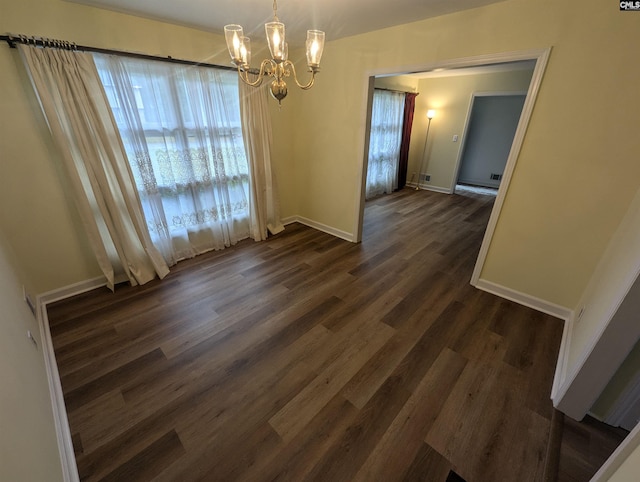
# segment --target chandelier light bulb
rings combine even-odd
[[[249,68],[251,60],[251,56],[250,39],[247,37],[243,37],[240,49],[240,53],[242,64],[244,68]]]
[[[224,27],[225,38],[229,52],[233,62],[237,63],[241,61],[241,47],[243,35],[243,29],[240,25],[232,24]]]
[[[319,69],[320,60],[322,55],[325,38],[325,33],[317,30],[309,30],[307,33],[306,47],[307,63],[310,69]]]
[[[233,40],[234,54],[238,52],[240,48],[240,41],[238,36],[237,33],[234,32]]]

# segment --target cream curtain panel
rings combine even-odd
[[[271,167],[271,154],[272,134],[266,87],[254,88],[240,81],[239,87],[243,137],[248,158],[250,181],[250,213],[252,238],[257,241],[266,239],[268,232],[275,235],[285,229],[281,221],[279,203],[276,192],[277,188],[275,176]]]
[[[44,115],[69,177],[76,204],[98,262],[110,289],[124,274],[131,284],[143,284],[157,276],[163,278],[169,271],[167,264],[150,239],[127,158],[91,55],[85,53],[24,45],[17,45],[32,82]]]

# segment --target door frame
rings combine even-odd
[[[524,96],[526,103],[527,91],[497,91],[495,92],[487,91],[481,92],[474,92],[471,94],[464,127],[460,138],[461,144],[456,160],[454,171],[453,181],[449,191],[449,195],[455,193],[455,188],[458,182],[459,173],[462,163],[463,155],[465,151],[469,126],[470,126],[471,115],[474,107],[476,98],[481,97],[521,96]],[[513,141],[510,150],[513,148]],[[503,185],[501,181],[500,186]]]
[[[368,153],[368,140],[370,132],[370,120],[374,80],[377,75],[398,75],[447,69],[484,66],[518,61],[535,60],[535,65],[525,101],[501,183],[488,223],[470,282],[476,288],[480,277],[504,202],[532,113],[551,51],[551,47],[546,48],[490,54],[463,58],[445,60],[409,66],[397,66],[366,71],[361,90],[366,98],[366,110],[363,117],[364,135],[361,139],[362,145],[361,167],[355,188],[360,194],[360,200],[356,204],[356,213],[352,240],[357,243],[362,241],[365,201],[365,188]]]

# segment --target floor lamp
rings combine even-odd
[[[420,177],[427,153],[427,148],[428,138],[430,126],[432,120],[435,116],[435,111],[430,108],[427,112],[428,124],[425,141],[423,155],[420,165],[420,169],[419,169],[417,182],[415,190],[420,190]]]

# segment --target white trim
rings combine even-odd
[[[293,223],[298,222],[298,220],[297,216],[292,216],[288,217],[281,219],[281,221],[284,226],[286,226]]]
[[[55,426],[57,440],[64,480],[68,482],[77,482],[79,479],[73,446],[59,374],[55,357],[46,306],[49,303],[56,301],[100,287],[106,286],[106,281],[103,277],[89,280],[38,295],[36,299],[36,314],[39,326],[42,343],[43,356],[48,380],[50,396]]]
[[[601,467],[591,480],[591,482],[605,482],[609,480],[635,450],[640,450],[640,424],[638,424],[630,433]]]
[[[419,184],[420,191],[421,190],[426,190],[441,193],[448,194],[452,194],[448,188],[446,188],[438,186],[431,185]],[[409,182],[405,184],[408,187],[415,188],[417,183],[413,182]]]
[[[475,287],[482,290],[517,303],[564,320],[568,320],[571,315],[572,311],[565,307],[532,296],[497,284],[480,278],[475,284],[472,283]]]
[[[368,160],[371,122],[375,84],[375,76],[366,73],[365,78],[365,84],[362,90],[363,99],[366,106],[363,122],[360,126],[362,134],[357,137],[360,146],[357,152],[362,152],[362,161],[361,169],[357,170],[356,179],[355,192],[359,194],[359,201],[355,206],[356,210],[354,220],[354,225],[352,241],[357,243],[361,242],[362,238],[364,222],[364,209],[366,201],[366,183],[368,167]]]
[[[434,61],[425,63],[410,64],[372,69],[365,73],[366,78],[385,75],[401,75],[431,71],[437,69],[451,69],[480,66],[525,60],[537,60],[550,51],[550,47],[543,49],[532,49],[508,52],[485,54],[476,56]]]
[[[560,388],[563,384],[565,379],[571,345],[572,334],[575,323],[575,316],[573,312],[565,321],[562,338],[555,369],[551,395],[551,399],[555,408],[559,400],[559,394]]]
[[[353,234],[332,227],[309,219],[301,216],[290,216],[282,220],[283,225],[287,225],[296,222],[298,222],[302,224],[345,240],[351,242],[356,242]]]
[[[107,283],[104,277],[97,277],[92,279],[80,282],[43,293],[37,296],[37,303],[42,305],[43,307],[50,303],[81,294],[88,291],[107,286]]]
[[[533,110],[544,72],[551,52],[551,48],[543,50],[537,52],[536,59],[536,63],[518,125],[507,161],[498,193],[491,213],[472,275],[471,282],[475,285],[479,280],[497,224],[498,219],[502,209],[506,195],[524,139],[526,132]]]

